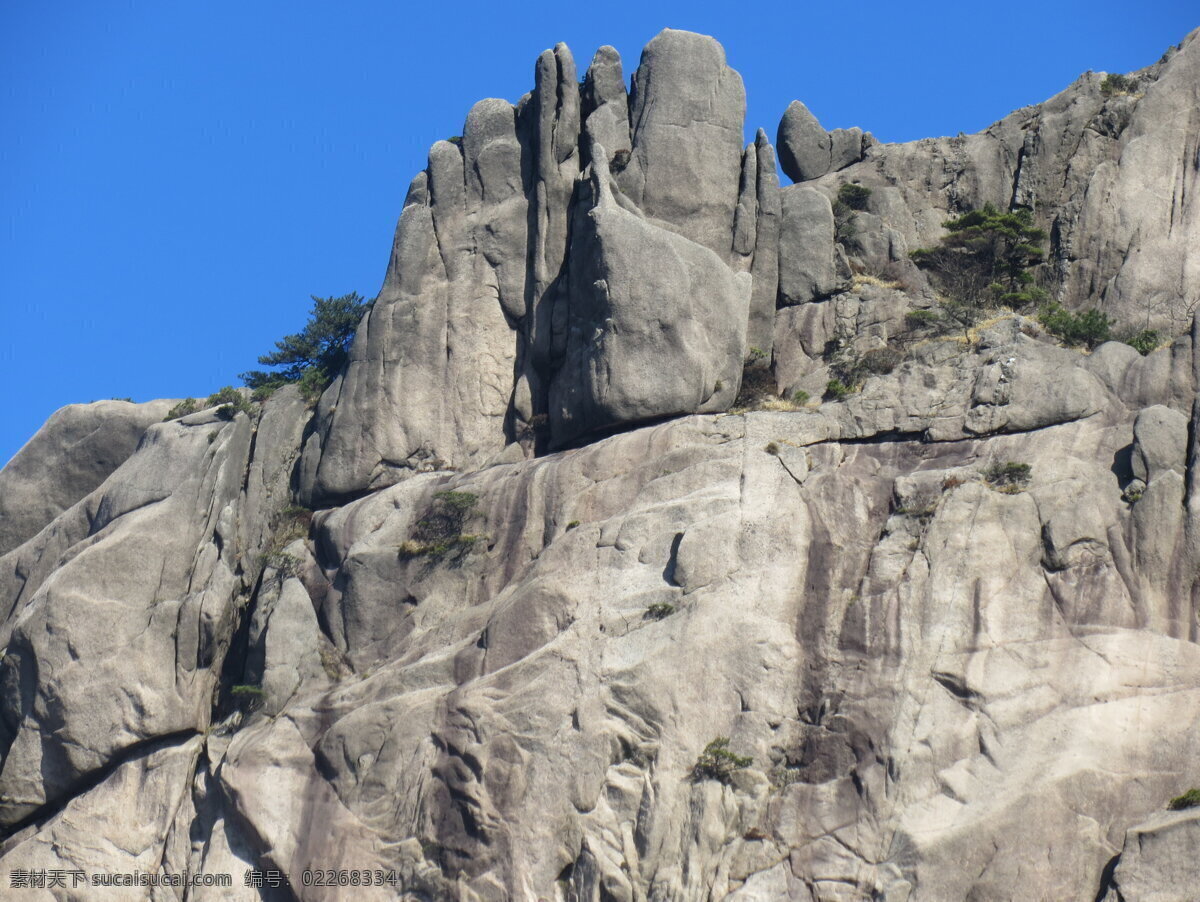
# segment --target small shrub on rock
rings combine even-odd
[[[857,236],[857,228],[853,219],[853,213],[867,210],[867,202],[871,192],[867,187],[852,183],[842,183],[832,205],[835,221],[835,239],[842,244],[852,242]]]
[[[189,397],[178,403],[172,407],[164,418],[164,422],[175,420],[196,412],[199,408],[196,400]]]
[[[1195,807],[1200,807],[1200,788],[1193,788],[1170,801],[1168,805],[1168,809],[1174,811],[1184,810]]]
[[[1095,308],[1079,313],[1072,313],[1057,303],[1044,305],[1037,318],[1047,330],[1068,345],[1092,349],[1101,343],[1110,340],[1112,323],[1108,316]]]
[[[281,512],[279,521],[274,538],[275,542],[284,545],[298,538],[307,538],[310,530],[313,514],[311,509],[298,505],[290,505]]]
[[[670,616],[676,612],[675,606],[666,602],[657,602],[650,605],[647,609],[644,615],[644,619],[658,621]]]
[[[831,400],[840,401],[848,397],[854,393],[854,389],[841,381],[840,379],[835,378],[829,380],[826,386],[825,397]]]
[[[902,355],[896,350],[887,346],[866,351],[862,356],[860,362],[860,368],[865,374],[876,375],[883,375],[890,374],[902,360]]]
[[[1106,96],[1126,95],[1133,92],[1135,85],[1135,80],[1127,76],[1120,74],[1108,74],[1102,81],[1100,87],[1100,92]]]
[[[863,211],[867,210],[869,198],[871,194],[871,188],[855,183],[843,183],[839,188],[837,195],[837,201],[845,206],[848,210],[857,211]]]
[[[1162,341],[1162,337],[1158,331],[1154,330],[1143,330],[1128,338],[1124,342],[1129,345],[1139,352],[1142,356],[1146,356],[1155,350]]]
[[[737,397],[734,403],[733,408],[753,408],[772,398],[776,397],[776,387],[774,377],[769,368],[749,365],[744,369]]]
[[[911,310],[905,314],[905,324],[908,329],[915,331],[930,330],[936,328],[941,322],[941,318],[936,311],[925,309]]]
[[[300,393],[306,402],[310,405],[314,405],[319,401],[322,394],[333,380],[322,367],[314,366],[305,371],[297,382]]]
[[[252,390],[251,400],[256,403],[262,403],[269,399],[274,393],[286,383],[282,382],[273,382],[260,385]]]
[[[258,362],[274,369],[267,371],[249,371],[239,376],[250,389],[298,381],[305,399],[314,401],[344,367],[358,324],[373,302],[353,292],[345,296],[324,298],[312,296],[313,306],[307,323],[301,332],[285,336],[275,343],[276,350],[258,358]]]
[[[436,562],[452,554],[458,558],[485,537],[463,533],[467,520],[479,499],[474,493],[454,491],[443,491],[435,494],[430,505],[416,524],[411,537],[400,545],[398,549],[401,558],[427,557]]]
[[[730,741],[728,737],[717,737],[707,745],[692,769],[692,777],[694,781],[715,780],[726,784],[730,783],[735,772],[749,767],[754,761],[751,757],[737,755],[727,749]]]
[[[302,562],[295,556],[281,550],[276,549],[264,553],[261,557],[264,567],[274,568],[284,579],[295,577],[299,574]]]
[[[826,389],[826,397],[839,400],[860,389],[864,381],[870,376],[890,374],[904,357],[898,350],[889,346],[871,349],[859,355],[851,346],[836,338],[827,345],[825,354],[831,377]]]
[[[1008,494],[1015,494],[1024,490],[1028,485],[1031,479],[1031,465],[1019,462],[1008,461],[994,463],[985,469],[983,476],[988,485],[998,491]]]
[[[1042,245],[1047,233],[1034,225],[1032,211],[1023,207],[1005,212],[990,203],[979,209],[942,223],[948,231],[937,247],[917,249],[909,255],[919,267],[928,271],[935,282],[949,297],[944,307],[946,314],[966,329],[977,319],[981,311],[994,304],[1018,310],[1044,299],[1044,292],[1035,287],[1034,271],[1043,261]]]
[[[230,420],[240,411],[250,416],[254,411],[250,403],[241,392],[231,386],[226,386],[209,396],[206,402],[206,407],[218,407],[217,415],[223,419]]]

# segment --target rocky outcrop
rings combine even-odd
[[[1115,861],[1116,866],[1104,902],[1152,902],[1189,898],[1200,883],[1200,867],[1194,854],[1199,826],[1200,812],[1192,809],[1169,813],[1162,813],[1127,831],[1120,858]]]
[[[787,173],[833,196],[843,182],[856,182],[872,190],[868,210],[850,216],[856,236],[848,242],[867,268],[878,272],[906,258],[909,251],[937,243],[944,219],[987,204],[1028,206],[1050,235],[1051,276],[1048,287],[1069,309],[1096,305],[1121,322],[1178,334],[1188,327],[1200,293],[1200,269],[1192,250],[1200,239],[1196,186],[1200,175],[1200,40],[1195,32],[1154,65],[1131,75],[1127,86],[1113,89],[1102,73],[1086,73],[1070,87],[1042,104],[1017,110],[979,134],[866,146],[861,161],[824,175],[819,172],[828,142],[812,115],[798,103],[789,108],[780,129],[780,157]]]
[[[1062,346],[1034,317],[1009,311],[951,329],[909,253],[967,205],[1036,200],[1050,222],[1058,269],[1045,278],[1074,305],[1129,312],[1127,285],[1170,280],[1125,260],[1107,273],[1114,221],[1142,222],[1131,245],[1180,279],[1162,291],[1171,314],[1123,322],[1165,326],[1187,309],[1192,178],[1185,157],[1155,157],[1143,136],[1179,151],[1196,145],[1185,111],[1197,37],[1134,79],[1136,92],[1105,94],[1089,74],[1057,99],[1014,114],[979,136],[880,146],[827,133],[792,106],[780,149],[785,170],[806,180],[780,190],[768,139],[742,146],[742,84],[713,40],[670,30],[650,42],[627,97],[618,55],[601,48],[582,83],[563,45],[541,54],[531,95],[472,107],[461,139],[438,142],[409,189],[387,275],[348,366],[311,411],[293,387],[245,408],[202,411],[160,423],[169,402],[68,408],[0,476],[0,876],[82,869],[86,873],[229,874],[232,887],[96,889],[87,899],[1056,900],[1185,898],[1194,885],[1195,815],[1162,809],[1200,781],[1200,316],[1146,354],[1108,341],[1089,352]],[[252,885],[249,867],[286,876],[288,886]],[[837,192],[847,179],[871,189],[850,208]],[[1178,214],[1156,219],[1176,177]],[[1078,262],[1064,248],[1099,241],[1097,254]],[[1137,182],[1141,198],[1103,189]]]
[[[605,165],[594,166],[584,199],[577,202],[573,228],[568,333],[565,359],[550,388],[551,441],[557,446],[584,434],[670,415],[728,408],[737,395],[745,353],[751,277],[733,273],[715,252],[659,227],[617,204]],[[594,144],[593,159],[602,163],[608,158],[602,145]]]
[[[838,129],[828,132],[821,127],[817,119],[801,101],[793,101],[786,110],[779,126],[777,141],[780,152],[780,162],[785,174],[796,182],[808,181],[843,169],[861,160],[866,150],[875,143],[873,137],[858,128]]]
[[[629,164],[617,177],[623,192],[649,216],[725,258],[730,253],[742,158],[745,93],[740,75],[726,65],[723,48],[711,37],[667,29],[647,44],[634,79],[630,115],[633,143]]]
[[[793,185],[782,190],[781,197],[778,301],[781,306],[792,306],[826,298],[843,285],[848,272],[839,272],[834,217],[830,201],[821,192],[805,186]]]
[[[734,272],[750,272],[757,281],[753,309],[755,347],[769,351],[778,269],[779,200],[773,150],[763,134],[743,151],[744,88],[714,39],[667,29],[647,46],[627,98],[619,55],[610,47],[600,49],[579,89],[574,60],[565,44],[542,54],[535,68],[535,89],[514,107],[500,100],[482,101],[469,114],[460,143],[440,142],[431,149],[428,167],[412,183],[399,224],[384,288],[362,324],[346,373],[324,398],[317,427],[306,443],[301,496],[314,503],[332,502],[381,488],[422,470],[479,465],[515,443],[532,451],[599,424],[619,425],[706,408],[718,376],[726,388],[713,403],[728,407],[736,393],[739,367],[726,358],[727,342],[684,338],[672,363],[704,375],[705,389],[689,386],[683,396],[666,384],[645,383],[635,404],[613,398],[608,414],[597,417],[581,384],[561,390],[579,361],[570,344],[581,306],[569,291],[595,264],[593,235],[570,233],[590,203],[580,167],[595,168],[591,145],[604,147],[616,204],[657,237],[643,248],[627,241],[623,262],[646,274],[658,265],[654,251],[669,245],[685,259],[702,259],[715,284],[734,284]],[[668,329],[691,333],[707,300],[658,304],[656,314]],[[737,319],[724,328],[742,346],[752,312],[746,303],[723,300],[714,307]],[[643,299],[632,299],[624,320],[643,322]],[[552,410],[567,395],[580,397],[580,410]],[[569,420],[583,426],[548,428]]]
[[[265,527],[288,500],[290,477],[304,409],[295,389],[288,389],[272,402],[255,430],[244,413],[225,421],[213,409],[150,428],[134,454],[101,485],[0,561],[9,616],[0,633],[5,652],[0,668],[3,684],[0,741],[5,763],[0,774],[0,823],[9,829],[68,797],[82,781],[105,770],[145,743],[197,733],[208,727],[220,663],[237,623],[237,606],[251,587],[252,559],[266,550]],[[258,446],[256,434],[273,439]],[[48,749],[44,736],[59,737]]]
[[[60,514],[94,489],[131,455],[148,427],[162,420],[174,402],[165,400],[138,404],[113,400],[65,407],[56,412],[0,472],[0,555],[7,553],[34,535]]]

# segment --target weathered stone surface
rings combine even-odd
[[[477,305],[483,297],[491,296],[498,300],[503,311],[515,321],[526,314],[525,284],[528,205],[524,193],[521,146],[516,131],[515,109],[504,100],[491,99],[478,102],[468,114],[462,138],[463,163],[466,185],[465,212],[469,231],[474,240],[475,292],[480,297],[471,299]]]
[[[524,253],[518,228],[525,212],[523,201],[512,193],[521,184],[512,135],[502,128],[503,112],[487,103],[468,120],[472,158],[471,210],[459,148],[441,141],[431,150],[428,175],[417,176],[398,226],[387,277],[376,302],[361,323],[345,376],[326,392],[332,412],[319,444],[305,451],[319,460],[304,467],[312,476],[302,489],[307,500],[335,499],[394,482],[411,470],[479,460],[503,448],[518,341],[503,312],[518,303],[523,291],[524,269],[511,255]]]
[[[1189,899],[1200,885],[1200,861],[1194,853],[1200,837],[1200,811],[1189,809],[1177,812],[1163,812],[1127,831],[1119,860],[1116,866],[1105,902],[1169,902]]]
[[[1110,461],[1132,428],[1091,417],[1028,433],[929,445],[919,440],[840,445],[812,432],[813,413],[687,418],[535,461],[496,467],[446,483],[430,475],[360,501],[322,523],[329,562],[343,558],[357,588],[343,596],[346,652],[376,675],[337,687],[324,710],[339,711],[317,748],[342,802],[376,834],[393,842],[415,835],[460,867],[478,898],[502,898],[520,886],[547,887],[566,867],[578,892],[604,885],[608,892],[753,893],[776,861],[787,860],[797,894],[847,879],[852,890],[930,899],[1005,896],[1037,860],[1055,861],[1038,883],[1054,898],[1091,900],[1121,824],[1141,818],[1173,790],[1200,711],[1195,645],[1134,625],[1157,616],[1152,592],[1125,588],[1121,521],[1128,516]],[[488,537],[453,560],[394,556],[438,490],[476,497],[467,530]],[[755,763],[733,786],[685,780],[703,745],[721,733]],[[985,463],[1020,458],[1035,474],[1028,492],[1007,496],[980,481]],[[810,455],[804,482],[764,447],[770,442]],[[367,625],[400,614],[385,645]],[[1147,717],[1163,725],[1150,748],[1141,739]],[[1046,535],[1058,543],[1056,570],[1046,570]],[[651,604],[669,604],[674,612],[657,621],[645,614]]]
[[[885,231],[890,230],[909,250],[933,245],[941,237],[943,220],[986,203],[1035,207],[1037,221],[1051,234],[1050,253],[1057,295],[1071,309],[1098,305],[1117,319],[1177,335],[1188,328],[1200,287],[1200,265],[1189,251],[1200,240],[1195,189],[1200,171],[1195,165],[1200,129],[1200,33],[1194,32],[1158,63],[1134,74],[1132,92],[1101,93],[1102,73],[1087,73],[1067,89],[1043,103],[1015,111],[978,134],[887,145],[865,141],[863,161],[812,182],[832,196],[842,181],[854,180],[874,190],[872,212],[881,217],[877,225],[862,219],[857,241],[866,246],[887,246]],[[786,123],[807,137],[790,143],[793,148],[813,148],[814,125],[792,109],[781,124],[779,143],[785,173],[790,165],[783,147]],[[876,254],[865,254],[863,263],[878,268],[888,262]]]
[[[940,300],[905,263],[909,249],[938,239],[945,216],[981,202],[1035,201],[1054,226],[1061,298],[1073,303],[1077,271],[1109,272],[1107,237],[1083,265],[1069,245],[1127,215],[1142,228],[1130,241],[1166,269],[1129,280],[1192,278],[1182,256],[1193,208],[1191,72],[1197,41],[1135,76],[1135,93],[1103,95],[1093,74],[1041,107],[1017,112],[981,135],[886,147],[852,131],[829,133],[829,166],[862,152],[866,159],[779,192],[766,136],[742,148],[737,83],[710,39],[669,31],[652,43],[635,83],[633,132],[621,122],[625,96],[615,51],[598,52],[581,93],[565,46],[542,54],[533,95],[473,107],[460,145],[439,141],[409,192],[385,289],[360,330],[350,364],[311,413],[292,387],[230,420],[211,410],[149,427],[135,450],[90,488],[81,481],[37,529],[0,559],[0,880],[15,868],[234,874],[235,887],[190,890],[189,899],[667,900],[1065,900],[1185,898],[1194,885],[1195,816],[1161,813],[1168,800],[1199,783],[1200,625],[1200,317],[1145,357],[1114,341],[1088,353],[1061,347],[1032,317],[1003,313],[949,333],[919,322]],[[299,876],[313,868],[395,871],[397,886],[309,887]],[[834,225],[830,201],[849,178],[872,188],[866,209]],[[1123,297],[1126,261],[1074,299],[1089,305]],[[1103,178],[1146,191],[1088,220]],[[250,866],[288,874],[286,894],[237,885]],[[748,384],[780,391],[726,414],[748,360]],[[679,185],[687,171],[707,179],[687,209]],[[625,136],[637,179],[609,163]],[[853,384],[818,402],[835,372]],[[1184,156],[1159,157],[1145,135]],[[326,509],[296,508],[291,492]]]
[[[797,100],[790,103],[780,122],[777,135],[781,166],[785,174],[795,182],[809,181],[839,170],[858,162],[863,158],[864,148],[871,142],[864,142],[864,134],[860,128],[838,129],[828,133],[804,104]]]
[[[246,729],[230,742],[219,765],[218,780],[234,807],[246,820],[262,856],[290,876],[330,868],[330,861],[337,861],[336,869],[367,871],[384,870],[386,865],[400,870],[406,885],[411,875],[401,863],[402,853],[385,856],[381,840],[342,805],[326,780],[316,773],[313,754],[300,730],[306,725],[284,717],[272,729]],[[336,886],[300,886],[293,890],[302,902],[349,899],[348,889]],[[354,886],[352,898],[368,900],[393,900],[397,890],[389,885]],[[321,840],[313,830],[320,829]]]
[[[781,200],[774,150],[771,146],[764,131],[759,128],[754,145],[756,159],[755,174],[756,220],[753,259],[751,266],[752,292],[747,334],[748,346],[770,353],[773,339],[775,312],[779,288],[779,271]]]
[[[138,874],[157,875],[183,873],[167,866],[163,859],[164,840],[171,833],[176,812],[188,802],[194,768],[203,743],[198,735],[174,742],[156,743],[120,763],[99,783],[69,800],[61,810],[7,842],[0,851],[0,871],[5,877],[6,890],[29,899],[45,902],[66,898],[120,901],[169,899],[174,890],[164,887],[92,884],[92,880]],[[68,872],[62,887],[30,886],[14,889],[13,872],[83,871],[83,882]],[[241,872],[236,875],[237,885],[224,889],[222,898],[236,898]],[[187,834],[180,838],[187,849]]]
[[[610,159],[623,154],[626,162],[632,145],[629,123],[629,110],[621,59],[616,49],[606,45],[598,49],[588,69],[582,90],[582,114],[585,129],[590,139],[601,144],[609,151]]]
[[[836,129],[829,133],[831,147],[829,171],[838,171],[862,159],[864,144],[864,134],[860,128],[855,127],[850,129]]]
[[[61,513],[94,489],[133,452],[146,429],[153,424],[161,421],[174,402],[165,400],[138,404],[121,401],[102,401],[65,407],[56,412],[0,472],[0,555],[7,553],[29,539]]]
[[[742,153],[745,92],[740,75],[727,66],[723,49],[712,37],[666,28],[647,45],[633,80],[631,117],[633,145],[629,166],[617,176],[621,188],[647,216],[728,259],[731,249]]]
[[[540,374],[561,359],[564,347],[566,310],[560,281],[566,256],[570,215],[569,203],[580,168],[580,99],[574,58],[564,43],[540,54],[535,70],[535,85],[527,109],[532,183],[529,201],[532,209],[530,214],[531,318],[528,324],[529,377],[534,380],[539,393],[544,392]]]
[[[264,549],[267,525],[288,500],[288,484],[304,422],[296,389],[287,389],[267,404],[258,427],[277,441],[251,451],[252,423],[244,413],[223,421],[213,409],[150,428],[134,454],[101,485],[28,542],[0,560],[9,615],[3,628],[2,695],[0,821],[9,828],[70,791],[85,777],[99,771],[140,742],[203,730],[208,724],[220,662],[236,625],[235,597],[247,591],[253,562]],[[44,735],[60,737],[52,748],[43,746]],[[253,516],[258,528],[247,528],[240,516]]]
[[[831,147],[831,138],[816,118],[801,101],[795,100],[790,103],[779,124],[776,143],[779,151],[780,164],[785,174],[795,182],[807,181],[824,175],[830,171]]]
[[[1188,438],[1188,418],[1165,406],[1153,406],[1140,411],[1134,424],[1134,441],[1131,464],[1135,477],[1149,483],[1162,472],[1173,471],[1184,476]]]
[[[571,307],[566,359],[550,388],[550,421],[552,440],[557,445],[596,430],[699,410],[728,408],[738,390],[750,296],[749,276],[733,273],[715,253],[625,210],[615,201],[603,157],[598,157],[588,183],[590,202],[577,204],[571,251]],[[595,144],[594,155],[604,151]]]
[[[788,186],[781,191],[779,270],[779,302],[786,306],[801,304],[827,296],[843,284],[844,280],[839,273],[835,258],[834,219],[830,202],[821,192],[805,186]]]

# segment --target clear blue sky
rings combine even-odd
[[[570,44],[582,72],[598,45],[613,44],[632,72],[643,45],[664,26],[714,34],[745,79],[748,95],[747,137],[760,125],[772,136],[789,100],[801,98],[829,128],[861,125],[886,142],[978,130],[1017,107],[1045,100],[1087,69],[1122,72],[1148,65],[1200,23],[1196,2],[1172,2],[852,3],[522,3],[265,0],[3,0],[0,10],[0,360],[7,405],[0,429],[0,462],[6,461],[56,408],[71,402],[130,396],[136,400],[203,395],[232,382],[282,335],[302,327],[312,295],[378,291],[403,195],[433,140],[459,133],[471,103],[489,95],[514,100],[531,88],[536,54],[560,40]]]

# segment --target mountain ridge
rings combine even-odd
[[[1200,31],[1134,80],[1144,93],[1106,93],[1096,73],[975,135],[884,146],[855,129],[826,132],[800,103],[788,108],[776,143],[798,181],[781,188],[766,133],[742,146],[743,88],[715,39],[668,29],[648,44],[628,95],[616,51],[599,50],[582,84],[565,44],[538,57],[533,91],[516,104],[486,99],[471,108],[460,142],[437,141],[406,197],[383,290],[361,324],[348,363],[312,411],[290,385],[248,412],[204,410],[159,423],[171,402],[66,407],[0,473],[0,596],[8,600],[0,638],[0,869],[232,873],[234,889],[191,888],[171,898],[626,899],[1148,899],[1191,891],[1198,815],[1163,808],[1199,780],[1195,736],[1200,714],[1200,468],[1195,440],[1200,382],[1196,185],[1200,166]],[[942,238],[947,218],[985,205],[1029,206],[1051,237],[1045,289],[1071,310],[1091,306],[1171,336],[1146,354],[1112,340],[1087,353],[1063,347],[1034,316],[999,310],[959,334],[922,331],[949,300],[909,254]],[[394,874],[397,886],[321,887],[303,876],[327,869]],[[883,358],[841,394],[816,402],[847,362]],[[286,873],[290,890],[237,885],[247,867]],[[834,208],[846,183],[867,189],[861,209]]]

